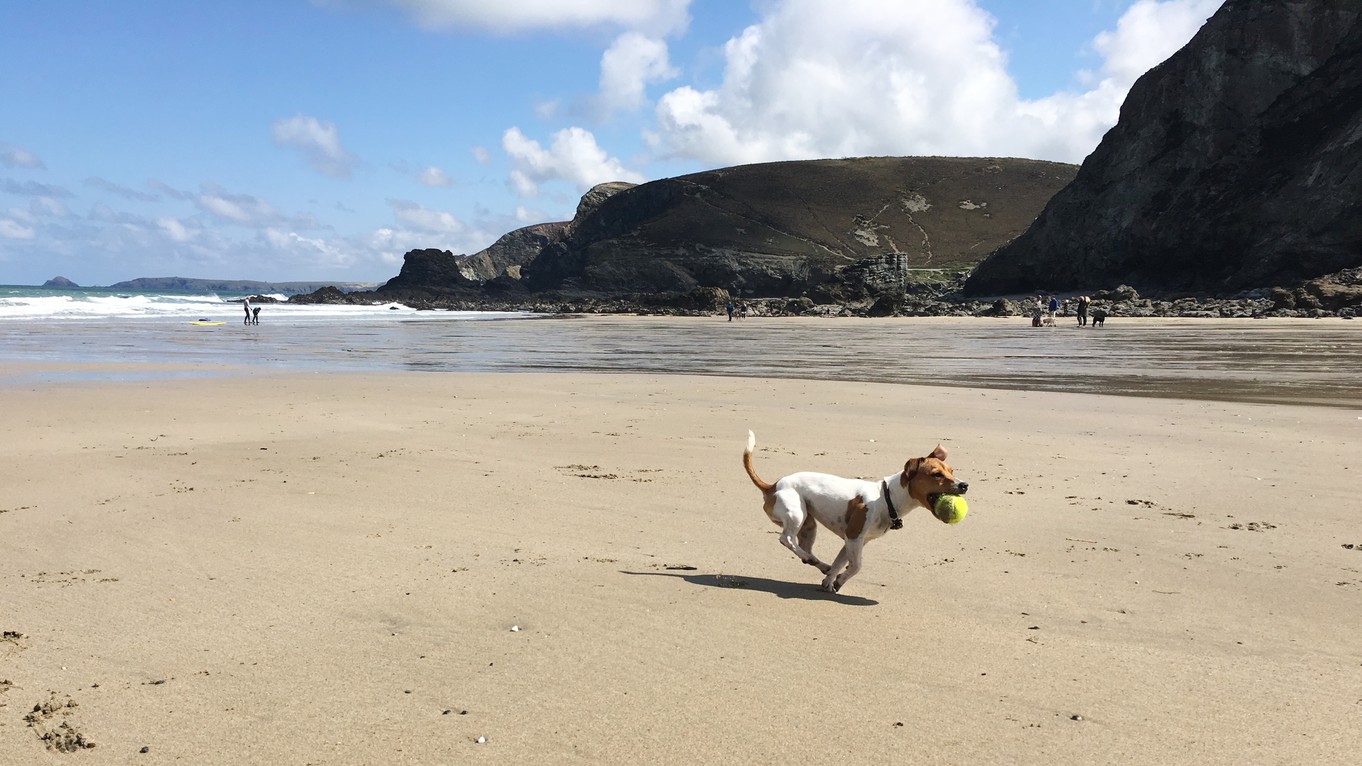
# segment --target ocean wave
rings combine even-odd
[[[245,296],[224,296],[213,293],[145,293],[105,290],[56,290],[6,287],[0,289],[0,321],[96,321],[202,319],[233,321],[243,317],[242,301]],[[509,315],[501,312],[421,312],[399,303],[391,302],[371,305],[291,304],[281,302],[254,304],[260,307],[262,320],[312,321],[345,318],[390,319],[436,318],[501,318]],[[272,296],[283,302],[284,295]]]

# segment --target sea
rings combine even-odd
[[[751,318],[728,321],[726,317],[591,317],[526,313],[416,310],[396,302],[363,306],[262,303],[258,325],[243,325],[242,294],[0,286],[0,386],[77,381],[123,381],[283,372],[569,372],[670,373],[957,386],[1191,399],[1297,404],[1362,409],[1362,323],[1335,318],[1311,320],[1108,319],[1104,328],[1081,328],[1068,319],[1055,328],[1032,328],[1028,318]]]

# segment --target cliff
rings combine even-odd
[[[964,285],[967,295],[991,295],[1040,290],[1057,291],[1128,284],[1146,292],[1226,294],[1250,288],[1284,286],[1362,264],[1362,4],[1355,0],[1228,0],[1184,48],[1136,81],[1123,105],[1119,121],[1082,165],[1075,180],[1052,198],[1031,229],[984,260]]]
[[[637,185],[607,183],[588,192],[571,222],[540,224],[508,233],[490,248],[470,256],[429,249],[407,253],[401,273],[378,290],[382,293],[425,297],[477,292],[517,292],[602,296],[723,289],[750,296],[795,296],[821,290],[829,300],[899,288],[920,273],[953,275],[974,265],[983,255],[1022,232],[1056,191],[1074,178],[1075,166],[1022,159],[908,157],[843,159],[758,164],[715,170]]]

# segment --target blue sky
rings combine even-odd
[[[430,247],[472,254],[520,225],[570,218],[583,191],[605,180],[645,181],[716,167],[775,160],[884,155],[1010,156],[1081,162],[1113,123],[1131,82],[1188,41],[1222,0],[434,0],[83,0],[4,3],[0,11],[0,284],[39,284],[57,274],[89,286],[145,276],[381,282],[397,274],[407,249]]]

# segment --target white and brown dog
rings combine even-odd
[[[901,515],[919,506],[931,509],[942,494],[964,495],[969,483],[956,480],[950,467],[945,462],[946,452],[939,444],[928,456],[908,459],[901,471],[877,482],[814,472],[796,472],[769,484],[759,478],[751,464],[756,438],[750,430],[742,463],[753,483],[763,493],[763,508],[770,519],[783,529],[778,540],[805,563],[817,567],[825,576],[820,587],[827,592],[836,592],[861,569],[863,545],[902,525]],[[823,563],[811,552],[819,522],[846,542],[831,565]]]

